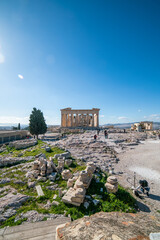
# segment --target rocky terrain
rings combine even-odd
[[[88,240],[134,240],[156,240],[160,239],[160,228],[160,222],[156,218],[152,216],[148,216],[144,214],[135,214],[119,213],[115,212],[107,213],[101,212],[94,215],[76,220],[73,222],[65,224],[57,229],[57,240]]]
[[[143,171],[139,168],[139,172],[137,173],[136,186],[138,186],[138,179],[147,179],[151,188],[152,193],[149,198],[142,196],[142,199],[137,198],[138,203],[141,210],[147,212],[151,212],[154,214],[159,215],[160,206],[159,208],[160,196],[159,186],[160,180],[160,174],[156,172],[158,161],[159,152],[158,151],[159,147],[157,138],[155,134],[151,132],[146,133],[140,132],[129,132],[129,131],[125,133],[121,130],[117,130],[113,129],[109,134],[108,139],[104,138],[103,132],[100,132],[96,141],[94,139],[94,135],[98,132],[94,131],[89,131],[82,134],[69,135],[61,140],[51,143],[56,146],[62,147],[70,151],[72,155],[77,158],[81,159],[85,162],[92,161],[97,165],[103,170],[109,174],[113,174],[117,176],[121,184],[129,189],[133,186],[133,172],[136,171],[136,166],[142,158],[141,165],[145,171],[145,167],[150,163],[150,169],[156,169],[153,171],[148,169],[149,172]],[[135,162],[134,157],[137,148],[142,150],[137,153],[138,157]],[[144,142],[148,142],[148,144],[145,148]],[[130,183],[126,181],[130,176]],[[146,151],[146,158],[143,157]],[[135,166],[132,171],[131,166]],[[151,178],[148,178],[150,172]],[[153,178],[154,174],[156,178]],[[155,157],[157,160],[154,161]],[[152,161],[150,162],[150,158]],[[147,206],[149,203],[149,207]]]
[[[1,227],[7,226],[18,225],[25,222],[33,222],[56,218],[62,216],[71,216],[72,219],[76,219],[85,215],[89,215],[99,211],[110,211],[121,210],[129,212],[135,212],[136,208],[135,201],[125,190],[118,186],[118,183],[116,178],[107,179],[106,172],[102,171],[98,163],[88,162],[85,159],[71,156],[71,153],[62,147],[52,146],[39,140],[37,145],[24,149],[18,150],[13,147],[4,146],[2,147],[0,163],[1,163],[0,176],[0,223]],[[116,154],[114,150],[107,146],[103,154],[112,157],[112,162],[117,162]],[[111,173],[113,169],[111,162],[108,160],[108,169]],[[91,141],[91,145],[96,144]],[[84,136],[83,135],[79,135],[80,138]],[[107,163],[104,167],[107,168]],[[112,195],[112,192],[117,195]],[[118,204],[115,204],[116,200]]]
[[[27,222],[34,222],[68,216],[73,220],[84,216],[93,214],[102,211],[106,212],[115,211],[131,212],[132,213],[137,211],[137,207],[134,198],[120,186],[118,186],[117,178],[125,186],[121,180],[125,180],[124,176],[127,169],[121,165],[121,156],[127,152],[135,149],[143,143],[148,137],[146,133],[126,133],[116,131],[109,133],[108,139],[105,139],[102,131],[98,136],[97,140],[94,140],[95,131],[86,131],[85,133],[71,134],[65,136],[59,140],[48,138],[42,141],[38,141],[37,145],[23,149],[17,149],[5,145],[1,148],[0,157],[0,221],[1,227],[7,226],[18,225]],[[159,217],[159,213],[156,207],[156,215],[154,211],[154,216]],[[144,205],[143,200],[137,200]],[[107,177],[111,174],[111,178]],[[151,214],[153,213],[151,208]]]
[[[66,150],[70,151],[73,157],[86,161],[92,161],[97,165],[104,170],[107,170],[110,161],[115,164],[118,160],[118,153],[124,152],[127,148],[131,148],[139,144],[141,140],[146,140],[147,136],[145,133],[115,133],[110,133],[108,139],[105,139],[104,136],[103,132],[100,132],[96,141],[94,139],[94,135],[98,132],[94,131],[86,131],[85,133],[81,134],[74,134],[69,135],[58,141],[51,143],[52,145],[57,146]]]

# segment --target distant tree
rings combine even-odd
[[[29,123],[29,130],[32,135],[36,135],[36,136],[38,140],[38,135],[41,134],[42,134],[46,133],[47,129],[47,124],[46,126],[45,120],[43,114],[40,109],[33,108],[32,112],[30,116]]]
[[[14,126],[13,125],[12,130],[17,130],[18,128]]]
[[[18,123],[18,125],[17,129],[20,130],[21,128],[20,123]]]
[[[29,132],[29,126],[28,126],[24,128],[22,129],[24,130],[28,130]]]

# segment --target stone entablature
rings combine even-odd
[[[61,127],[85,127],[90,128],[88,127],[95,128],[99,127],[99,113],[100,109],[96,108],[88,109],[79,109],[64,108],[66,109],[61,109]]]

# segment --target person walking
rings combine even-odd
[[[97,137],[96,133],[94,136],[94,140],[96,141]]]
[[[109,138],[108,137],[108,133],[106,129],[104,132],[105,139]]]

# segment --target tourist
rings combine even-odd
[[[94,136],[94,140],[96,141],[97,137],[96,133]]]
[[[108,137],[108,133],[106,129],[104,132],[105,139],[109,138]]]
[[[97,130],[97,135],[99,135],[100,131],[100,129]]]

